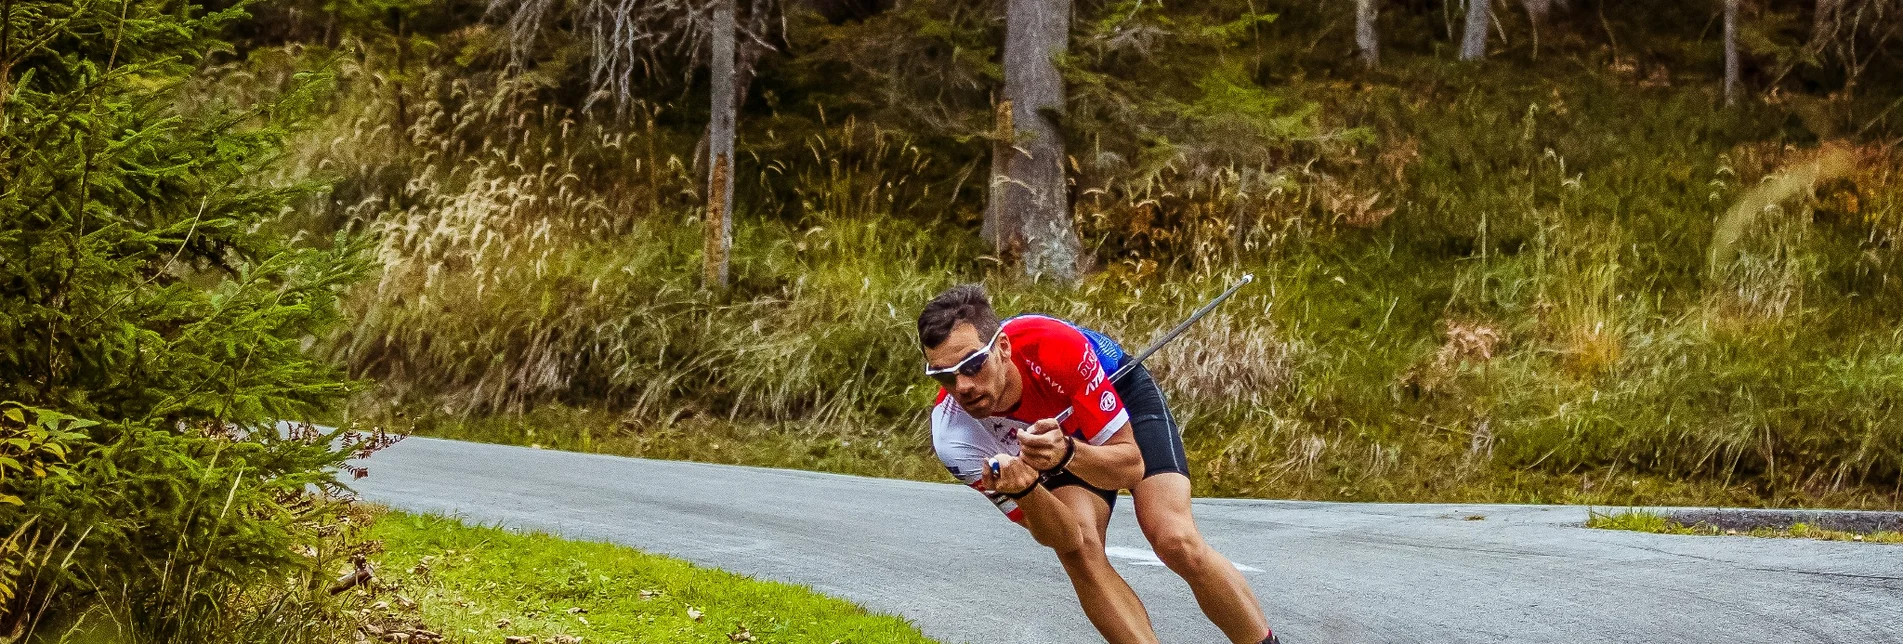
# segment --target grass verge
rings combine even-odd
[[[658,423],[632,422],[623,415],[556,404],[543,406],[523,414],[466,417],[423,413],[412,418],[368,418],[361,423],[397,426],[415,435],[537,448],[644,458],[809,470],[844,474],[938,482],[952,482],[931,449],[929,429],[922,421],[888,427],[863,427],[843,423],[827,424],[723,419],[716,417],[697,417]]]
[[[570,541],[542,533],[522,534],[491,527],[471,526],[452,518],[391,512],[381,514],[367,536],[380,543],[377,615],[362,633],[364,640],[435,641],[408,635],[419,629],[438,634],[447,642],[509,642],[545,644],[588,642],[700,643],[761,641],[816,644],[931,643],[914,627],[899,617],[874,614],[843,600],[822,596],[804,587],[757,580],[611,544]]]
[[[1748,536],[1770,538],[1803,538],[1836,541],[1849,541],[1870,543],[1903,544],[1903,532],[1887,531],[1857,532],[1824,528],[1798,521],[1788,526],[1768,526],[1748,529],[1724,528],[1702,522],[1687,524],[1665,515],[1641,510],[1628,510],[1609,513],[1592,512],[1586,524],[1590,528],[1644,532],[1660,534]]]
[[[337,419],[344,423],[394,427],[419,436],[631,457],[793,469],[943,483],[953,482],[932,452],[929,427],[922,417],[889,424],[770,422],[705,415],[657,422],[605,411],[550,404],[523,413],[464,417],[422,409],[403,414]],[[1742,487],[1652,474],[1557,474],[1534,471],[1491,472],[1476,467],[1450,476],[1432,469],[1433,462],[1423,458],[1383,470],[1361,470],[1284,459],[1264,460],[1261,454],[1234,447],[1233,432],[1220,429],[1204,430],[1200,423],[1185,432],[1195,495],[1377,502],[1446,502],[1607,506],[1660,505],[1747,507],[1772,504]]]

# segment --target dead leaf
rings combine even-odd
[[[643,590],[639,592],[639,598],[644,601],[660,595],[661,591],[649,590]]]
[[[737,631],[727,635],[730,640],[734,642],[751,642],[757,639],[753,636],[744,624],[736,624]]]
[[[415,610],[418,605],[415,601],[410,599],[403,595],[397,593],[394,597],[398,606],[406,610]]]
[[[535,644],[536,642],[535,638],[531,636],[506,636],[503,644]]]
[[[495,626],[498,629],[506,629],[510,627],[511,621],[507,618],[501,618],[496,621]]]
[[[567,635],[554,635],[549,644],[580,644],[583,638]]]
[[[588,612],[585,608],[579,607],[571,607],[566,611],[570,614],[582,614]]]
[[[701,620],[704,613],[696,608],[689,606],[686,611],[688,617],[692,620],[697,622]]]

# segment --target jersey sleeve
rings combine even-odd
[[[990,457],[1003,452],[1002,446],[993,444],[995,440],[986,440],[990,435],[976,420],[956,410],[946,409],[947,405],[942,399],[940,404],[934,407],[932,414],[934,450],[941,462],[955,479],[980,493],[1012,521],[1022,523],[1022,512],[1016,501],[988,488],[981,482]]]
[[[1094,445],[1103,445],[1129,422],[1129,414],[1119,396],[1109,382],[1108,377],[1095,351],[1085,336],[1074,328],[1065,325],[1041,344],[1039,357],[1067,397],[1073,414],[1061,425],[1065,431]]]

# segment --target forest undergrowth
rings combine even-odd
[[[922,302],[955,282],[984,281],[1002,313],[1047,312],[1100,330],[1138,348],[1245,271],[1260,280],[1152,361],[1185,426],[1198,495],[1348,500],[1895,507],[1903,504],[1903,285],[1895,242],[1903,222],[1900,129],[1873,81],[1858,96],[1769,93],[1731,111],[1718,106],[1709,42],[1607,20],[1627,38],[1610,46],[1580,37],[1509,41],[1487,65],[1453,65],[1431,43],[1431,21],[1404,22],[1381,71],[1352,69],[1312,35],[1321,19],[1286,11],[1279,20],[1226,20],[1211,41],[1175,42],[1180,59],[1138,59],[1147,72],[1182,72],[1144,103],[1111,70],[1123,55],[1083,35],[1072,68],[1076,221],[1094,263],[1079,287],[1025,281],[978,238],[989,143],[956,122],[973,111],[947,99],[922,116],[868,96],[905,89],[854,84],[872,32],[922,10],[858,23],[794,25],[787,54],[764,61],[742,119],[733,287],[715,292],[698,284],[703,161],[696,156],[704,110],[691,91],[583,111],[558,54],[529,71],[496,72],[502,37],[486,26],[254,48],[229,64],[244,85],[206,86],[206,92],[246,91],[301,65],[329,64],[340,79],[331,118],[303,135],[290,174],[336,179],[301,225],[370,235],[381,271],[348,297],[349,324],[319,346],[378,386],[359,396],[341,420],[411,425],[426,434],[636,455],[799,467],[940,481],[923,414],[937,388],[922,376],[911,325]]]

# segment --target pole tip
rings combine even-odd
[[[1252,273],[1245,273],[1241,279],[1241,283],[1245,283],[1244,284],[1252,282],[1254,278]]]

